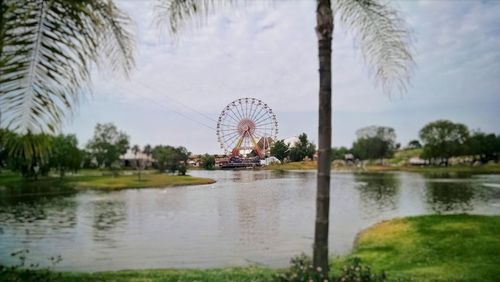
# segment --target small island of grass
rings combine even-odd
[[[158,188],[179,186],[209,184],[215,183],[215,180],[207,178],[203,178],[186,175],[171,175],[163,173],[153,173],[149,174],[142,174],[140,181],[136,175],[126,175],[114,177],[115,176],[87,176],[75,177],[69,180],[74,184],[76,188],[88,188],[104,190],[110,190],[132,188],[147,188],[158,187]]]
[[[111,190],[142,188],[158,188],[193,185],[198,185],[215,183],[215,180],[208,178],[203,178],[186,175],[174,175],[163,173],[142,173],[140,178],[135,174],[114,176],[108,173],[104,173],[97,171],[85,170],[80,174],[74,175],[70,175],[62,179],[58,177],[52,176],[42,177],[38,179],[23,179],[20,175],[9,173],[4,173],[0,175],[0,186],[12,188],[37,188],[38,190],[59,188],[60,189],[88,189]]]

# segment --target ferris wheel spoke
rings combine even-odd
[[[257,113],[257,109],[252,116],[250,118],[251,120],[255,120],[256,117],[260,115],[260,114],[264,108],[262,107],[261,106],[259,110]]]
[[[229,129],[231,128],[226,129],[228,127],[226,127],[223,129],[219,129],[219,131],[223,132],[221,131],[226,132],[235,132],[235,130],[233,129]]]
[[[252,98],[252,101],[250,105],[250,110],[247,117],[249,119],[251,119],[251,115],[253,114],[254,108],[254,101]]]
[[[239,136],[235,136],[235,137],[227,139],[228,140],[224,142],[227,144],[228,144],[228,148],[231,149],[232,149],[236,146],[234,146],[239,140]]]
[[[233,115],[234,115],[236,122],[240,122],[238,121],[241,120],[241,116],[238,110],[236,109],[238,108],[232,107],[231,106],[230,110]]]
[[[237,124],[239,121],[238,119],[232,111],[230,109],[230,112],[227,112],[227,116],[234,120]]]
[[[244,118],[247,118],[248,110],[248,101],[249,100],[245,99],[244,112],[243,110],[244,114]],[[242,107],[243,109],[243,105],[242,103]]]
[[[234,107],[237,112],[238,112],[239,116],[239,118],[240,120],[244,118],[243,115],[243,114],[240,110],[239,105],[242,105],[238,102],[236,103],[235,103]]]
[[[275,123],[271,121],[270,123],[268,120],[263,120],[262,123],[257,124],[255,125],[261,128],[266,126],[275,124]],[[263,123],[266,122],[268,123]]]
[[[239,136],[238,132],[231,132],[224,134],[220,136],[222,139],[225,139],[226,137]]]
[[[257,122],[264,117],[266,117],[270,118],[272,116],[270,116],[268,111],[267,110],[265,111],[258,116],[253,119],[256,123]]]
[[[269,121],[271,119],[267,116],[263,116],[265,117],[261,117],[260,119],[254,121],[256,125],[258,125]]]
[[[239,109],[241,109],[242,120],[243,119],[245,119],[245,114],[242,103],[240,101],[239,105]]]

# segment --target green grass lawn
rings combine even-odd
[[[299,162],[292,162],[281,164],[276,164],[270,165],[265,167],[265,169],[270,170],[315,170],[317,167],[317,162],[315,161],[303,161]]]
[[[137,175],[122,175],[114,176],[102,173],[96,170],[89,170],[79,174],[67,176],[62,180],[55,176],[43,177],[37,180],[28,179],[24,179],[19,175],[7,172],[0,174],[0,186],[15,188],[37,188],[38,190],[59,188],[64,189],[85,189],[90,188],[94,189],[107,190],[125,189],[130,188],[167,187],[187,185],[209,184],[215,182],[214,179],[194,177],[188,175],[182,176],[174,175],[170,175],[163,173],[142,173],[140,181]]]
[[[110,190],[114,189],[135,188],[160,187],[167,187],[187,185],[209,184],[215,182],[213,179],[194,177],[187,175],[183,176],[154,173],[152,174],[145,174],[141,175],[141,180],[139,180],[137,175],[131,175],[112,177],[114,176],[84,176],[69,178],[70,181],[78,188],[84,188],[103,189]]]
[[[248,267],[246,268],[230,268],[220,269],[198,270],[149,270],[108,272],[92,273],[63,273],[58,281],[73,281],[77,282],[82,281],[139,281],[143,282],[154,281],[160,281],[164,282],[173,281],[199,281],[214,282],[227,281],[258,282],[273,281],[274,274],[278,271],[272,269]]]
[[[398,279],[405,281],[412,279],[416,281],[499,281],[500,277],[500,216],[443,215],[431,215],[398,219],[382,222],[366,230],[359,235],[352,256],[360,257],[362,261],[379,271],[386,270],[391,280]],[[334,269],[338,269],[344,262],[343,258],[334,262]]]
[[[353,166],[347,167],[349,166],[336,167],[332,162],[332,170],[351,171],[366,171],[371,172],[394,171],[400,171],[415,172],[433,174],[458,173],[500,173],[500,164],[489,164],[477,166],[463,165],[458,165],[445,167],[431,166],[426,166],[422,167],[418,166],[390,166],[370,165],[360,168]],[[303,161],[301,162],[293,162],[282,164],[269,165],[264,169],[281,171],[292,170],[317,170],[317,161]]]

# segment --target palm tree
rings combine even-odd
[[[111,66],[112,70],[120,70],[127,74],[134,65],[133,52],[133,37],[129,27],[130,18],[110,0],[2,0],[0,4],[0,106],[2,110],[2,122],[5,127],[22,134],[29,132],[39,132],[52,133],[57,132],[64,116],[74,110],[81,93],[87,92],[90,88],[90,77],[93,66]]]
[[[143,152],[148,158],[147,162],[148,161],[149,163],[149,158],[152,154],[152,148],[150,144],[146,144],[148,145],[145,145],[143,149]],[[147,164],[146,167],[147,169]]]
[[[141,180],[141,176],[140,171],[141,167],[139,159],[137,159],[137,155],[140,151],[141,152],[139,145],[135,144],[131,149],[134,155],[136,164],[136,168],[138,171],[138,178],[139,182]]]
[[[323,274],[328,275],[328,239],[330,195],[331,110],[331,96],[332,82],[331,63],[332,41],[334,26],[334,15],[338,16],[361,43],[361,50],[367,63],[374,72],[376,81],[380,83],[384,91],[389,92],[395,88],[401,91],[405,91],[413,61],[412,55],[409,50],[410,40],[409,34],[397,12],[393,10],[380,0],[336,0],[333,6],[330,0],[317,0],[317,14],[316,32],[318,40],[319,74],[319,107],[318,148],[319,152],[318,165],[315,234],[313,252],[313,263],[316,268],[320,267]],[[189,19],[196,15],[207,16],[207,12],[215,8],[217,1],[209,0],[159,0],[158,17],[168,19],[168,24],[172,33],[177,33],[184,20]],[[237,1],[227,1],[232,4]]]

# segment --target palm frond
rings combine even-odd
[[[383,90],[387,93],[391,93],[392,89],[397,89],[401,92],[406,91],[412,69],[414,65],[414,61],[410,51],[411,43],[411,35],[406,27],[405,23],[396,10],[391,9],[383,0],[336,0],[334,7],[335,12],[339,14],[340,20],[345,23],[348,29],[361,44],[361,48],[365,61],[373,72],[376,82],[381,84]]]
[[[158,0],[157,6],[155,10],[156,14],[154,19],[162,31],[166,24],[171,34],[176,34],[183,26],[186,22],[196,17],[203,19],[212,12],[217,10],[225,6],[234,4],[239,1],[233,0],[224,1],[220,0]]]
[[[119,67],[126,72],[133,67],[133,44],[131,35],[128,31],[129,18],[110,1],[104,0],[3,0],[0,9],[2,20],[0,27],[0,105],[2,112],[2,123],[12,130],[22,133],[30,132],[56,132],[64,117],[74,109],[80,95],[90,89],[90,73],[92,64],[102,65],[103,60],[115,70]]]

